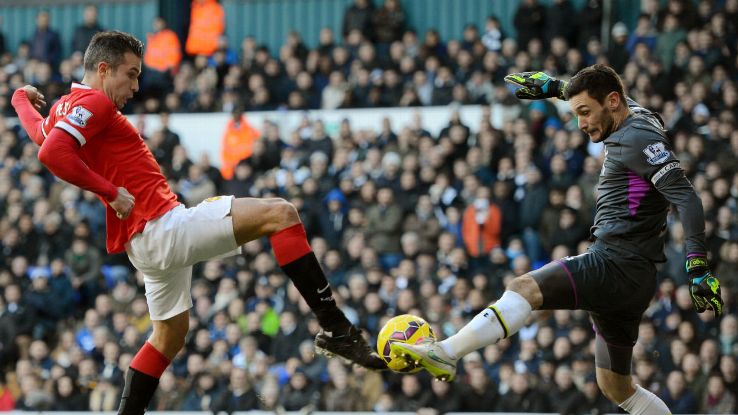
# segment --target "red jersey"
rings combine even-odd
[[[70,94],[64,96],[52,107],[49,116],[43,121],[42,132],[45,138],[55,128],[61,129],[77,140],[80,145],[79,155],[89,168],[116,186],[125,188],[135,197],[135,205],[127,219],[121,220],[116,216],[116,212],[108,204],[106,211],[107,241],[107,252],[116,253],[125,251],[125,244],[137,233],[143,231],[146,222],[160,216],[179,204],[175,195],[171,190],[155,159],[134,126],[118,110],[115,105],[103,92],[81,84],[73,83]]]

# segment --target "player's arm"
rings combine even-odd
[[[43,142],[45,138],[43,127],[44,119],[38,111],[46,105],[45,98],[36,88],[30,85],[27,85],[16,90],[12,95],[11,103],[18,115],[21,124],[32,140],[40,146]]]
[[[106,179],[89,168],[82,159],[79,153],[79,144],[73,136],[59,128],[53,128],[42,144],[38,156],[39,160],[57,177],[80,188],[96,193],[109,203],[118,196],[118,188]]]
[[[690,279],[690,289],[695,308],[699,313],[711,308],[718,317],[722,312],[722,302],[719,281],[710,269],[707,259],[707,253],[704,229],[704,213],[701,200],[666,142],[660,139],[655,133],[644,130],[642,136],[632,141],[635,145],[628,145],[623,148],[624,163],[641,177],[648,181],[676,208],[684,229],[687,258],[686,268]]]
[[[690,281],[690,290],[695,308],[699,313],[711,308],[715,313],[716,317],[722,314],[723,301],[721,297],[720,283],[717,276],[713,274],[708,262],[704,230],[704,213],[701,200],[693,187],[678,164],[677,160],[662,167],[660,171],[669,170],[664,176],[668,176],[661,185],[655,186],[664,197],[676,207],[684,229],[687,256],[686,267]]]

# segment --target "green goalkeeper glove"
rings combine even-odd
[[[543,72],[523,72],[509,74],[503,79],[507,82],[517,85],[521,87],[515,91],[515,95],[521,99],[526,99],[537,100],[549,98],[558,98],[566,101],[565,92],[568,86],[568,82],[551,77]]]
[[[715,312],[715,317],[720,317],[722,313],[723,303],[721,296],[720,281],[713,274],[709,268],[706,258],[702,257],[695,257],[687,259],[686,266],[689,278],[689,286],[693,304],[697,313],[701,313],[711,308]]]

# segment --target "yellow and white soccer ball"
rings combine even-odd
[[[396,372],[407,373],[414,373],[420,371],[421,367],[408,366],[404,360],[399,358],[390,350],[390,342],[400,342],[414,344],[426,339],[431,339],[435,340],[435,335],[429,324],[423,319],[417,316],[409,314],[404,314],[391,318],[379,332],[377,340],[377,349],[380,356],[387,364],[389,369]]]

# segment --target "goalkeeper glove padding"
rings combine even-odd
[[[723,302],[721,295],[720,283],[717,277],[712,274],[705,257],[694,257],[688,259],[686,263],[686,268],[689,278],[689,285],[692,301],[696,311],[700,313],[710,309],[714,311],[716,318],[722,315]]]
[[[558,98],[566,101],[566,90],[569,84],[565,81],[559,80],[544,73],[545,72],[526,72],[514,73],[506,75],[504,81],[517,85],[521,87],[515,91],[515,95],[521,99],[526,99],[537,100],[549,98]]]

